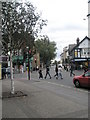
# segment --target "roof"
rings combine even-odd
[[[75,44],[69,44],[69,52],[73,51],[71,50],[77,45]]]
[[[87,16],[88,18],[90,15],[89,13]]]
[[[90,42],[90,38],[86,36],[81,42],[78,42],[80,43],[76,45],[71,51],[72,51],[76,48],[86,39],[88,39]]]
[[[61,53],[60,56],[61,56],[65,53]]]

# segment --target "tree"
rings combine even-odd
[[[27,45],[29,48],[33,48],[34,40],[35,37],[40,29],[42,29],[42,26],[45,25],[46,25],[45,20],[43,20],[41,19],[39,14],[37,13],[36,12],[34,6],[30,3],[29,2],[24,4],[16,2],[2,2],[2,35],[3,43],[2,41],[3,47],[3,54],[8,54],[9,51],[10,53],[10,59],[11,75],[11,93],[14,94],[14,83],[13,78],[12,65],[13,67],[12,62],[12,56],[16,50],[25,49]]]
[[[43,62],[45,64],[50,64],[50,61],[56,57],[56,51],[57,47],[56,49],[56,43],[54,41],[52,42],[51,43],[48,37],[49,36],[43,36],[42,38],[35,41],[35,45],[37,50],[40,54],[40,58],[41,62]]]
[[[7,44],[6,46],[3,42],[4,49],[2,50],[4,50],[4,54],[5,54],[9,51],[10,51],[11,47],[14,50],[23,48],[24,50],[26,46],[29,46],[29,48],[33,48],[33,47],[35,36],[37,36],[38,32],[41,30],[43,25],[46,25],[46,20],[43,20],[41,19],[39,14],[37,13],[36,12],[36,8],[34,8],[34,6],[30,3],[29,2],[24,4],[20,3],[4,2],[2,2],[2,33],[3,39]],[[7,45],[8,45],[9,42],[10,46],[10,50]]]

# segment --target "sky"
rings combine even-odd
[[[88,0],[29,0],[37,9],[38,13],[42,13],[42,19],[46,19],[48,20],[47,25],[48,26],[44,26],[42,32],[39,34],[43,35],[47,35],[49,37],[50,41],[55,41],[57,46],[57,55],[56,60],[58,60],[60,59],[60,55],[63,51],[63,48],[69,45],[70,44],[75,44],[76,42],[77,37],[79,37],[80,41],[86,36],[88,36],[88,21],[87,17],[88,11]],[[87,20],[84,20],[85,19]]]

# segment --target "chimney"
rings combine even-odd
[[[76,39],[77,44],[78,46],[80,39],[79,38]]]

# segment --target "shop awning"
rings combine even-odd
[[[12,58],[13,62],[22,61],[23,61],[23,56],[13,56]]]
[[[21,61],[22,63],[23,59],[23,56],[13,56],[12,58],[13,62]],[[32,62],[33,60],[33,56],[32,59],[31,57],[29,61]],[[26,64],[28,61],[28,59],[26,59]]]
[[[34,61],[33,60],[33,57],[29,59],[30,62]],[[26,59],[26,63],[28,63],[28,59]]]
[[[86,61],[88,60],[86,59],[74,59],[75,62],[78,62],[83,61],[81,62]]]

